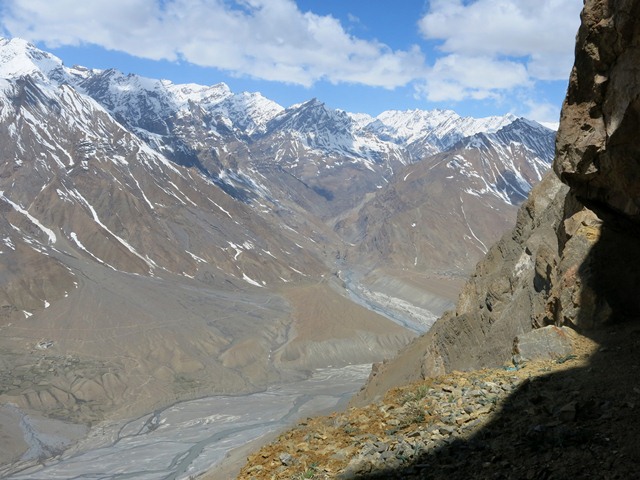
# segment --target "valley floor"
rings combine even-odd
[[[0,478],[32,480],[39,479],[99,478],[106,479],[131,478],[148,480],[183,479],[202,472],[221,461],[229,450],[251,443],[256,439],[287,427],[300,418],[329,411],[345,404],[364,381],[370,370],[370,364],[317,370],[309,379],[272,387],[263,392],[236,396],[215,396],[178,403],[128,421],[116,422],[103,422],[92,428],[88,435],[66,451],[47,458],[51,451],[45,451],[20,462],[0,467]],[[40,419],[29,439],[31,449],[45,445],[60,429],[44,428]],[[22,423],[36,423],[32,415],[22,414]],[[0,442],[0,447],[9,447],[5,442]]]
[[[636,440],[640,423],[640,364],[637,353],[640,342],[640,324],[630,322],[587,333],[589,337],[578,336],[573,354],[553,360],[530,362],[517,369],[511,366],[468,372],[458,372],[389,391],[382,401],[362,408],[354,408],[324,417],[307,419],[249,457],[239,476],[243,479],[329,479],[378,479],[399,478],[442,479],[495,478],[552,479],[579,478],[618,479],[635,478],[640,470],[640,443]]]

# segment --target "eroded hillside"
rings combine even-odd
[[[439,319],[427,334],[417,339],[392,360],[378,365],[348,412],[321,419],[310,419],[250,458],[240,478],[285,478],[296,473],[306,478],[633,478],[640,469],[640,452],[634,438],[640,424],[637,407],[640,390],[637,377],[640,268],[638,156],[640,149],[640,79],[637,68],[640,58],[640,1],[586,0],[577,39],[576,58],[562,112],[553,172],[536,187],[519,211],[515,228],[490,248],[463,289],[455,309]],[[537,344],[554,358],[547,365],[530,361],[514,340],[561,327],[572,329],[575,339],[570,353],[555,351],[546,340]]]

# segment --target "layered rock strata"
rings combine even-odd
[[[587,0],[582,13],[582,24],[577,36],[576,58],[562,112],[553,171],[533,191],[519,211],[516,226],[491,248],[463,289],[455,310],[445,314],[426,335],[415,340],[397,358],[376,367],[368,383],[353,403],[367,403],[392,386],[452,371],[500,365],[512,360],[514,337],[546,325],[568,326],[585,333],[608,322],[623,321],[640,317],[640,244],[639,240],[640,193],[640,81],[640,1]]]

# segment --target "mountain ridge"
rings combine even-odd
[[[130,126],[137,126],[140,110],[130,110],[133,100],[131,95],[146,91],[156,98],[155,105],[148,104],[144,112],[155,114],[161,113],[153,107],[163,107],[171,112],[162,116],[169,116],[188,106],[189,102],[197,102],[212,114],[229,113],[229,106],[218,111],[211,108],[231,99],[250,99],[258,113],[255,117],[250,116],[243,121],[228,117],[233,125],[240,123],[243,133],[263,135],[261,130],[267,122],[287,110],[295,114],[297,109],[319,108],[334,118],[341,118],[340,122],[347,123],[350,116],[363,118],[364,114],[350,113],[327,108],[321,101],[314,99],[284,108],[256,93],[243,92],[236,95],[223,83],[206,86],[194,84],[176,84],[167,80],[157,80],[132,74],[124,74],[113,69],[105,70],[89,69],[77,66],[65,67],[60,59],[38,49],[24,40],[3,38],[2,42],[3,50],[10,52],[2,58],[10,58],[21,66],[7,69],[8,76],[38,73],[41,78],[46,78],[57,83],[69,83],[91,96]],[[515,121],[517,117],[510,114],[500,117],[477,119],[470,117],[461,117],[452,111],[436,110],[431,111],[410,110],[406,111],[386,111],[371,119],[368,123],[361,121],[354,123],[365,131],[375,131],[375,126],[382,124],[387,129],[394,132],[395,143],[404,143],[408,146],[419,138],[423,138],[425,130],[429,129],[434,137],[441,141],[450,134],[456,141],[445,141],[447,148],[460,139],[480,132],[495,133],[498,129]],[[43,63],[44,70],[30,60],[35,56]],[[121,112],[125,105],[129,107],[129,114]],[[415,117],[421,119],[417,123]]]
[[[236,394],[259,391],[271,384],[305,378],[314,368],[373,362],[393,355],[450,305],[462,275],[513,217],[519,193],[530,187],[549,158],[551,132],[511,117],[502,129],[461,138],[456,149],[422,157],[369,131],[365,116],[332,109],[316,99],[285,109],[256,93],[235,94],[225,85],[180,85],[118,72],[72,67],[20,40],[0,41],[0,55],[13,70],[0,81],[0,207],[4,215],[0,218],[0,363],[7,374],[0,377],[0,400],[28,409],[85,423],[140,414],[174,401],[217,393]],[[432,235],[419,246],[404,241]]]
[[[640,115],[638,64],[640,60],[640,0],[586,0],[581,15],[581,25],[576,38],[575,60],[561,114],[553,168],[532,191],[519,209],[515,225],[488,249],[461,291],[455,308],[441,316],[427,333],[413,341],[394,358],[375,365],[366,385],[353,399],[348,410],[322,418],[308,418],[250,457],[239,478],[301,477],[353,479],[582,478],[632,478],[640,468],[640,453],[635,438],[640,422],[635,401],[640,390],[637,371],[640,307],[637,294],[640,283],[640,168],[638,163]]]

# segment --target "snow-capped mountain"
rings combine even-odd
[[[213,148],[217,157],[224,157],[225,144],[239,138],[248,145],[267,137],[284,145],[277,157],[286,163],[292,157],[285,152],[292,147],[286,139],[303,149],[353,162],[363,162],[367,168],[372,168],[372,163],[411,163],[451,148],[456,142],[479,133],[494,133],[518,119],[512,115],[481,118],[462,117],[449,110],[386,111],[374,118],[367,115],[334,110],[315,99],[285,109],[281,106],[257,93],[233,94],[226,84],[207,86],[191,84],[178,85],[166,80],[151,79],[112,70],[90,70],[80,67],[67,68],[55,57],[20,39],[2,39],[1,58],[5,78],[31,74],[59,84],[67,83],[96,100],[117,119],[155,148],[170,156],[176,149],[184,155],[187,147]],[[545,127],[535,124],[544,135],[549,132]],[[533,137],[522,140],[536,142]],[[553,155],[547,151],[544,156]]]
[[[286,197],[312,210],[323,218],[339,215],[359,204],[366,195],[381,188],[406,166],[424,160],[432,155],[455,149],[456,144],[483,134],[490,135],[503,132],[492,140],[506,156],[511,155],[513,141],[520,144],[523,155],[536,157],[549,164],[553,155],[552,132],[533,122],[529,134],[516,138],[503,128],[519,120],[512,115],[477,119],[460,116],[449,110],[420,111],[386,111],[375,117],[332,109],[316,99],[284,108],[256,93],[235,94],[224,84],[205,86],[191,84],[177,85],[165,80],[151,79],[112,70],[103,71],[64,67],[61,61],[23,41],[14,39],[3,43],[4,68],[13,75],[30,74],[56,85],[70,85],[77,91],[91,97],[150,147],[180,165],[195,167],[229,193],[245,201],[270,194],[271,198]],[[504,174],[505,191],[518,192],[517,198],[521,199],[527,188],[516,175]],[[482,145],[477,138],[468,145]],[[282,179],[283,171],[291,178],[286,181]]]
[[[6,366],[23,368],[35,375],[16,387],[6,375],[0,377],[0,400],[93,421],[117,410],[122,415],[197,394],[254,390],[320,366],[371,362],[390,355],[412,337],[406,331],[345,298],[343,283],[334,280],[336,269],[354,269],[466,269],[514,215],[514,206],[549,165],[553,152],[553,133],[533,122],[508,116],[489,119],[466,119],[449,112],[385,112],[376,118],[329,108],[317,99],[284,108],[256,93],[234,93],[225,85],[180,85],[116,71],[64,66],[59,59],[19,39],[0,39],[0,276],[0,358]],[[321,296],[329,301],[310,313],[304,299]],[[328,315],[324,307],[335,304],[354,315]],[[42,371],[23,350],[42,353]],[[69,360],[75,367],[49,370]]]
[[[405,145],[407,150],[416,161],[431,155],[447,150],[463,138],[472,136],[478,133],[493,133],[516,120],[516,117],[510,114],[483,118],[462,117],[450,110],[435,110],[431,111],[414,110],[410,111],[389,111],[381,113],[374,122],[370,123],[366,128],[397,143]]]
[[[533,185],[540,181],[550,165],[550,153],[554,147],[554,133],[536,123],[523,119],[516,119],[493,133],[480,133],[461,139],[448,150],[428,157],[411,165],[393,177],[388,186],[378,192],[358,209],[340,220],[336,228],[351,244],[348,250],[353,262],[377,268],[401,267],[405,270],[463,273],[473,267],[478,257],[486,252],[490,244],[498,239],[515,214],[517,207],[526,197]]]
[[[553,154],[553,132],[534,122],[509,115],[477,119],[461,117],[451,111],[387,111],[375,117],[332,109],[315,99],[285,109],[256,92],[235,94],[224,84],[205,86],[172,83],[109,70],[92,70],[81,67],[65,67],[59,59],[20,39],[1,39],[0,44],[0,67],[4,89],[3,115],[8,142],[3,146],[5,161],[13,162],[14,168],[23,168],[25,151],[36,160],[36,169],[60,169],[60,179],[72,173],[92,171],[92,159],[104,158],[113,177],[156,216],[158,211],[140,179],[154,177],[153,185],[162,185],[162,194],[181,199],[186,194],[176,191],[177,180],[158,180],[159,172],[148,170],[154,164],[169,172],[177,165],[185,166],[204,191],[219,186],[221,194],[263,210],[272,205],[330,223],[354,216],[372,194],[383,199],[387,188],[413,168],[447,172],[439,176],[442,183],[456,183],[459,190],[478,198],[491,195],[509,207],[520,202],[550,164]],[[30,205],[42,184],[34,183],[4,197],[16,205]],[[139,253],[148,249],[128,243],[121,263],[142,261]],[[134,151],[146,172],[135,175],[130,158]],[[152,258],[149,263],[176,272],[174,268]],[[135,272],[152,272],[145,260]],[[91,251],[94,257],[106,263],[103,252]],[[21,125],[30,125],[30,130],[20,133]],[[238,246],[253,240],[231,241]],[[224,213],[223,200],[215,199]],[[445,192],[456,197],[457,190]],[[66,200],[73,203],[73,195]]]
[[[218,124],[226,132],[237,132],[241,135],[247,135],[263,128],[267,122],[281,111],[282,107],[256,93],[233,94],[227,85],[223,83],[210,86],[204,86],[193,84],[174,84],[167,80],[158,80],[146,78],[131,74],[126,75],[115,70],[96,71],[78,84],[79,89],[98,101],[107,108],[117,117],[130,127],[158,135],[169,135],[172,131],[172,122],[186,115],[196,106],[204,111],[208,122],[203,128],[215,131]]]
[[[475,188],[469,189],[469,193],[494,195],[506,203],[517,206],[524,200],[534,184],[540,181],[550,166],[549,152],[553,151],[555,139],[554,133],[534,122],[523,119],[518,119],[493,133],[480,133],[464,138],[454,145],[445,155],[452,160],[446,165],[454,174],[477,179],[478,183]]]
[[[307,102],[290,107],[273,118],[268,122],[264,136],[269,136],[273,139],[281,138],[297,143],[306,150],[346,160],[363,162],[366,167],[372,169],[374,164],[390,163],[391,157],[398,161],[404,162],[404,158],[401,148],[383,140],[362,127],[362,118],[371,118],[365,115],[359,116],[339,110],[331,109],[315,98]],[[295,158],[283,155],[279,157],[287,162],[295,161]]]
[[[351,119],[345,112],[330,109],[315,98],[304,103],[290,107],[272,119],[267,126],[269,132],[295,132],[297,137],[306,147],[323,151],[333,151],[338,154],[354,154],[353,141],[354,125]]]
[[[330,216],[339,214],[359,203],[366,193],[380,188],[405,166],[454,148],[457,143],[478,134],[493,134],[518,120],[512,115],[477,119],[460,116],[449,110],[420,111],[386,111],[375,117],[331,109],[316,99],[284,108],[256,93],[235,94],[224,84],[204,86],[190,84],[177,85],[165,80],[150,79],[111,70],[103,71],[64,67],[60,60],[22,41],[5,41],[7,68],[14,75],[34,73],[57,84],[68,84],[97,101],[117,119],[154,149],[178,164],[195,167],[229,192],[243,199],[255,198],[254,186],[271,181],[277,191],[280,179],[274,180],[268,172],[285,171],[296,180],[297,197],[320,196],[328,201],[320,207]],[[506,150],[513,139],[544,161],[550,162],[554,151],[548,140],[552,132],[536,124],[531,135],[517,139],[509,138],[506,129],[497,140],[503,142]],[[288,182],[281,193],[289,196],[293,184]],[[505,187],[520,192],[522,184]],[[350,177],[348,188],[339,179]],[[316,197],[309,204],[318,204]]]
[[[61,60],[53,55],[36,48],[35,46],[24,40],[17,38],[9,39],[0,37],[0,78],[7,79],[15,79],[27,75],[34,76],[41,80],[45,80],[51,78],[66,78],[69,74],[67,69],[65,69]]]

